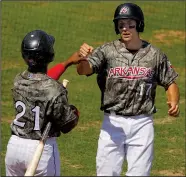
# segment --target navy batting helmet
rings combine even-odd
[[[115,25],[115,30],[116,34],[119,34],[118,25],[118,20],[120,19],[124,19],[128,18],[136,20],[137,24],[136,29],[138,32],[143,32],[144,30],[144,17],[143,13],[141,9],[138,5],[131,3],[123,3],[125,4],[121,4],[116,8],[113,21]]]
[[[30,32],[24,37],[24,38],[21,45],[21,51],[23,59],[26,61],[30,68],[40,66],[44,66],[46,65],[53,60],[54,56],[54,51],[53,47],[55,40],[55,39],[53,36],[49,35],[45,32],[41,30],[35,30]]]

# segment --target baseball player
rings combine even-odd
[[[48,64],[53,61],[55,51],[53,47],[55,41],[54,37],[41,30],[35,30],[28,33],[24,38],[21,46],[22,56],[29,68],[16,76],[14,82],[14,86],[12,90],[13,96],[13,101],[15,108],[15,118],[11,124],[11,132],[12,134],[9,140],[5,159],[6,171],[6,176],[24,176],[24,175],[35,150],[38,144],[46,125],[50,120],[52,126],[45,144],[43,153],[40,160],[35,176],[60,176],[60,161],[58,149],[56,141],[56,137],[59,137],[61,133],[68,133],[77,125],[79,116],[78,111],[76,107],[68,103],[67,90],[62,85],[62,84],[54,80],[58,77],[52,73],[52,69],[47,72],[51,77],[46,76]],[[71,64],[75,63],[76,59],[80,59],[76,51],[63,65],[59,64],[56,71],[61,73]],[[50,78],[54,76],[54,79]]]
[[[85,43],[80,48],[80,54],[86,58],[87,56],[87,61],[81,61],[77,66],[77,72],[81,75],[85,75],[90,76],[96,72],[98,84],[101,90],[101,110],[104,111],[104,118],[99,136],[97,154],[96,158],[97,176],[118,176],[121,174],[123,162],[126,158],[128,165],[126,176],[149,176],[153,158],[154,131],[153,122],[153,115],[156,111],[155,102],[156,89],[157,85],[164,87],[167,95],[168,114],[175,117],[179,115],[179,90],[175,81],[178,75],[171,66],[170,62],[165,53],[148,42],[144,40],[140,39],[139,33],[144,31],[144,16],[142,10],[138,5],[131,3],[125,3],[120,5],[116,8],[113,21],[115,26],[115,30],[116,34],[120,34],[120,38],[96,48],[94,51],[92,47]]]

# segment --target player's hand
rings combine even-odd
[[[167,102],[169,108],[168,113],[170,116],[177,117],[179,116],[179,111],[180,113],[179,108],[179,107],[178,103],[174,102]]]
[[[82,57],[86,57],[90,54],[92,53],[93,49],[93,47],[85,43],[83,43],[80,47],[79,53]]]
[[[81,61],[86,60],[86,58],[85,58],[81,56],[80,57],[79,51],[77,52],[75,52],[72,56],[67,59],[69,60],[64,61],[63,64],[65,67],[70,65],[73,64],[77,64]]]

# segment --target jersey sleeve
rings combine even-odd
[[[55,80],[58,80],[63,73],[64,73],[66,69],[64,65],[60,63],[61,64],[58,64],[54,66],[47,71],[47,75]]]
[[[93,69],[93,73],[99,73],[102,67],[102,66],[105,62],[104,48],[103,47],[99,47],[95,49],[92,53],[87,59],[89,63],[90,63]]]
[[[170,84],[171,85],[174,81],[175,81],[178,76],[178,72],[177,74],[176,72],[173,68],[170,62],[165,54],[160,54],[160,61],[158,67],[158,85],[163,86],[166,90]]]
[[[53,118],[52,122],[53,121],[56,127],[57,126],[62,132],[62,130],[64,126],[65,125],[72,121],[77,119],[78,117],[78,115],[74,111],[70,105],[69,105],[66,93],[65,92],[61,94],[54,100],[53,107]]]

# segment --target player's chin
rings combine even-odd
[[[132,40],[131,36],[126,36],[122,35],[122,39],[124,42],[128,42]]]

